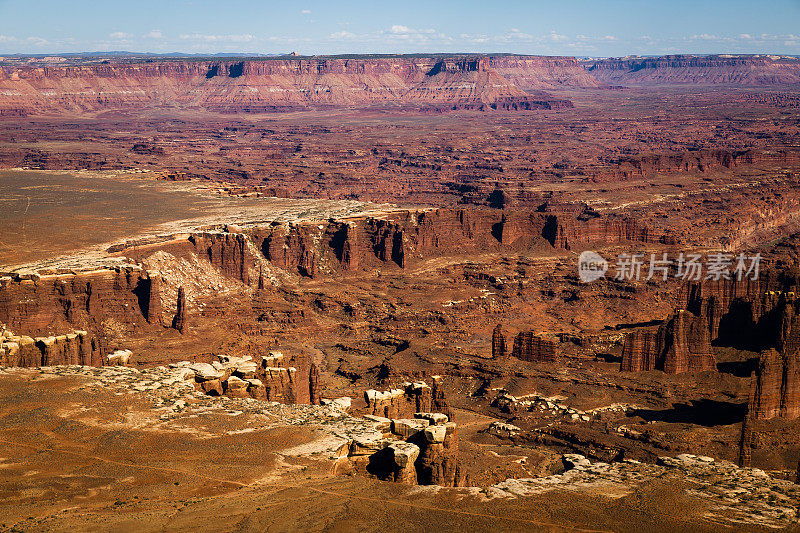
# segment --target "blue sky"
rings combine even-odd
[[[294,51],[304,54],[445,52],[505,52],[589,56],[617,56],[629,54],[704,53],[761,53],[800,54],[800,0],[698,0],[646,1],[622,0],[476,1],[396,0],[384,6],[378,1],[351,1],[159,0],[118,1],[110,0],[0,0],[0,54],[111,51],[214,53],[218,52],[279,53]]]

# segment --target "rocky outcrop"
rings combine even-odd
[[[521,332],[516,336],[511,354],[515,358],[525,361],[534,362],[552,362],[556,360],[559,348],[559,340],[544,338],[529,331],[530,332]]]
[[[432,376],[431,381],[431,401],[430,408],[426,409],[427,406],[421,401],[417,402],[418,407],[418,411],[444,414],[451,421],[455,421],[455,414],[446,398],[445,391],[444,393],[442,378],[439,376]]]
[[[458,438],[456,425],[445,420],[444,422],[427,427],[421,432],[423,438],[419,438],[421,451],[417,463],[417,480],[420,485],[436,485],[454,487],[463,485],[464,481],[458,453]]]
[[[441,383],[441,378],[435,375],[432,379],[432,387],[424,382],[406,382],[401,385],[402,388],[379,391],[371,389],[364,392],[364,398],[365,404],[364,413],[385,418],[407,418],[418,412],[430,412],[441,413],[452,419],[453,413],[446,399]]]
[[[638,329],[626,335],[623,349],[621,371],[635,371],[659,369],[672,373],[714,369],[713,355],[710,350],[710,343],[715,342],[722,345],[763,352],[772,348],[781,354],[795,352],[800,344],[800,329],[793,326],[797,312],[797,304],[794,295],[799,282],[794,275],[767,269],[761,271],[758,278],[708,280],[684,284],[680,290],[677,299],[679,310],[660,327]]]
[[[665,343],[666,328],[652,328],[633,331],[625,336],[622,353],[621,372],[635,372],[657,369],[660,365],[663,369],[663,351]]]
[[[800,284],[797,277],[789,272],[762,268],[758,279],[707,280],[683,285],[677,304],[708,321],[711,340],[727,346],[734,346],[753,351],[761,351],[770,348],[782,349],[783,343],[795,343],[786,334],[786,313],[796,314],[795,310],[787,310],[787,306],[797,308],[798,304],[795,295]]]
[[[116,350],[106,357],[108,365],[113,366],[127,366],[131,362],[131,358],[133,354],[131,350]]]
[[[148,323],[153,324],[161,324],[162,318],[161,289],[161,283],[162,281],[160,273],[153,271],[147,271],[147,285],[146,289],[147,299],[145,314]]]
[[[97,342],[88,332],[79,330],[65,334],[54,336],[32,338],[24,335],[15,335],[0,323],[0,367],[26,367],[66,365],[102,366],[104,362]]]
[[[269,356],[262,357],[261,364],[256,363],[251,356],[238,357],[222,355],[218,355],[212,363],[187,363],[183,366],[193,373],[197,388],[210,395],[217,396],[224,395],[237,398],[253,398],[289,404],[297,403],[300,398],[297,370],[295,367],[279,366],[285,364],[283,355],[278,352],[271,352]]]
[[[754,419],[769,419],[780,416],[782,408],[786,406],[786,399],[784,395],[784,359],[775,349],[769,349],[760,354],[757,369],[751,376],[751,388],[748,406],[748,416]]]
[[[365,420],[372,424],[373,429],[356,435],[348,448],[346,471],[355,472],[386,480],[407,484],[436,485],[453,487],[464,486],[466,479],[460,462],[456,424],[449,421],[447,416],[441,413],[417,412],[410,418],[391,419],[373,415],[365,415]]]
[[[697,317],[687,310],[678,310],[665,327],[666,351],[664,352],[663,369],[666,373],[675,374],[689,372],[716,371],[716,360],[711,350],[709,326],[702,317]]]
[[[407,405],[407,400],[403,389],[393,389],[386,391],[379,391],[371,389],[364,392],[364,400],[366,404],[366,413],[369,414],[386,418],[402,418],[401,412],[407,412],[411,411],[411,407]]]
[[[793,420],[800,417],[800,355],[800,316],[794,302],[785,302],[782,307],[781,319],[775,348],[771,348],[761,352],[758,365],[751,377],[751,386],[747,417],[755,421],[779,417]]]
[[[521,251],[546,245],[567,249],[575,247],[628,242],[673,242],[665,237],[656,237],[643,225],[631,222],[629,229],[622,229],[616,216],[592,214],[592,222],[586,222],[581,214],[521,208],[505,210],[482,208],[453,209],[442,208],[413,210],[398,209],[363,216],[287,223],[254,224],[243,227],[228,225],[215,230],[192,233],[185,237],[197,255],[219,268],[227,277],[263,290],[265,262],[303,277],[320,278],[342,273],[371,270],[387,267],[407,268],[430,258],[480,253]],[[113,247],[114,253],[124,253],[137,245],[133,242]],[[151,290],[152,295],[158,293],[159,281],[154,277]],[[157,306],[157,302],[147,300],[141,307]]]
[[[798,153],[794,150],[771,150],[767,151],[750,149],[744,150],[712,149],[669,153],[656,153],[627,156],[612,159],[607,162],[615,169],[616,176],[624,179],[652,177],[656,175],[668,173],[683,173],[690,172],[701,173],[717,171],[724,171],[735,168],[739,165],[747,166],[755,164],[794,165],[798,164]]]
[[[531,246],[549,243],[556,248],[569,249],[573,247],[628,242],[674,242],[671,238],[651,232],[647,227],[632,221],[623,222],[616,217],[594,214],[589,221],[570,213],[547,213],[531,209],[498,210],[494,209],[444,209],[398,210],[379,215],[335,220],[261,226],[245,229],[244,232],[264,258],[276,266],[307,277],[316,277],[338,271],[346,272],[392,266],[406,268],[421,260],[433,257],[507,250],[523,250]],[[238,265],[229,269],[233,277],[241,280],[241,273],[252,268],[254,258],[230,253],[235,258],[226,264]],[[217,241],[237,249],[248,249],[217,236]]]
[[[262,368],[257,371],[255,377],[261,380],[264,388],[263,399],[285,403],[297,403],[299,390],[297,371],[296,367],[271,367],[262,365]],[[253,384],[257,387],[259,384]]]
[[[420,455],[420,450],[417,445],[409,442],[397,442],[388,446],[387,450],[391,451],[393,463],[392,473],[392,477],[395,482],[412,485],[416,485],[418,482],[417,470],[415,465]]]

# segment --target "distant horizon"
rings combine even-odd
[[[236,52],[198,53],[176,51],[170,52],[144,52],[121,50],[111,50],[109,51],[56,52],[44,52],[35,54],[23,53],[3,53],[0,58],[46,58],[50,57],[67,58],[79,57],[94,58],[137,57],[173,58],[180,57],[194,58],[217,57],[265,59],[274,58],[294,58],[381,57],[414,57],[505,56],[540,57],[567,57],[579,59],[612,59],[632,57],[654,58],[661,57],[689,56],[698,57],[718,57],[722,56],[741,57],[788,57],[800,59],[800,54],[776,53],[765,52],[757,53],[741,53],[725,52],[703,53],[688,53],[678,52],[666,54],[630,54],[614,56],[562,54],[543,54],[516,52],[475,52],[471,51],[394,53],[390,52],[337,53],[301,54],[292,51],[283,53],[252,53]]]
[[[140,50],[139,54],[213,55],[217,54],[274,55],[296,51],[303,56],[355,54],[418,54],[433,49],[445,54],[467,49],[481,54],[494,53],[582,57],[743,54],[774,55],[800,55],[800,0],[673,0],[669,2],[630,0],[563,0],[557,3],[540,1],[496,0],[490,4],[476,0],[407,1],[400,5],[374,5],[366,0],[327,2],[320,0],[285,1],[229,0],[224,3],[210,0],[137,1],[109,0],[101,4],[88,0],[0,0],[0,55],[56,55],[86,51]]]

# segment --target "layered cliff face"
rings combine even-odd
[[[506,56],[494,57],[440,59],[426,58],[276,60],[253,60],[237,62],[195,61],[165,61],[145,63],[120,63],[38,68],[20,67],[0,68],[0,112],[5,116],[47,113],[77,113],[94,110],[139,108],[164,105],[191,108],[202,108],[219,112],[262,112],[295,110],[317,105],[396,105],[444,104],[458,108],[484,105],[510,109],[556,108],[571,106],[570,102],[552,98],[541,92],[529,98],[525,91],[558,87],[597,87],[597,83],[573,58]]]
[[[621,367],[621,371],[636,371],[661,370],[670,374],[716,370],[716,360],[711,350],[709,327],[705,319],[685,310],[678,310],[666,323],[654,329],[638,330],[627,335],[624,342]]]
[[[761,352],[758,367],[751,377],[751,386],[748,410],[748,417],[752,420],[778,418],[795,419],[800,417],[800,360],[800,315],[797,301],[791,300],[782,303],[775,347]]]
[[[100,362],[93,356],[99,353],[107,353],[107,343],[102,323],[109,318],[124,324],[132,331],[161,324],[160,296],[160,276],[137,267],[128,266],[73,274],[43,275],[34,274],[0,278],[0,320],[10,329],[21,335],[46,338],[54,336],[59,340],[69,330],[87,331],[92,339],[92,364]],[[51,364],[56,364],[42,348],[42,356],[31,364],[39,364],[46,360]],[[84,354],[77,358],[63,354],[55,358],[62,361],[85,360]]]
[[[550,339],[544,338],[531,332],[520,332],[515,338],[511,355],[518,359],[530,362],[554,362],[557,357],[559,343],[557,339]]]
[[[189,236],[189,242],[194,245],[195,251],[199,256],[206,259],[212,264],[217,267],[227,276],[239,280],[246,284],[250,284],[250,270],[254,263],[252,254],[248,247],[248,242],[244,235],[231,233],[197,233]]]
[[[739,280],[710,280],[684,285],[679,296],[679,301],[682,306],[707,320],[711,341],[717,340],[724,345],[737,345],[759,351],[774,346],[776,342],[780,313],[785,301],[785,294],[792,292],[797,285],[797,280],[792,276],[764,269],[757,280],[747,279]]]
[[[554,247],[567,250],[585,248],[591,245],[607,245],[628,242],[635,242],[669,244],[676,244],[677,238],[663,231],[654,231],[637,220],[625,217],[601,216],[596,212],[587,211],[577,217],[555,214],[548,216],[546,224],[543,230],[543,235]]]
[[[556,99],[541,91],[529,95],[510,77],[505,77],[497,70],[493,68],[490,61],[485,59],[451,61],[445,60],[436,63],[421,81],[409,89],[403,96],[403,101],[414,102],[424,102],[429,104],[425,109],[435,109],[437,105],[441,109],[502,109],[506,110],[557,109],[573,107],[571,100]],[[507,71],[525,70],[527,64],[516,68],[506,67]],[[550,74],[539,73],[543,80],[551,78]],[[538,75],[531,73],[531,77]]]
[[[571,213],[550,213],[529,209],[500,210],[492,209],[430,209],[426,210],[401,210],[368,216],[297,223],[258,225],[231,232],[197,233],[188,237],[197,253],[210,261],[228,276],[249,285],[259,281],[258,262],[265,260],[277,267],[302,276],[313,278],[389,266],[406,268],[421,260],[433,257],[507,250],[519,251],[535,246],[549,246],[565,249],[630,242],[675,242],[671,236],[658,234],[636,221],[609,215],[594,214],[590,219]]]
[[[491,57],[486,60],[489,67],[511,81],[524,90],[541,89],[551,89],[555,87],[605,88],[606,84],[585,70],[577,59],[572,57],[515,56],[505,56],[503,57]]]
[[[734,151],[730,150],[717,149],[669,154],[648,154],[622,157],[611,162],[618,166],[620,172],[629,177],[640,176],[644,177],[667,172],[703,172],[736,168],[737,164],[751,165],[757,163],[787,164],[791,165],[799,162],[797,153],[783,150],[764,152],[749,150]]]
[[[751,375],[747,412],[741,432],[739,464],[745,466],[751,464],[753,450],[764,447],[760,440],[765,429],[766,420],[777,418],[792,420],[800,418],[800,314],[800,304],[792,293],[782,293],[778,301],[771,311],[762,318],[761,323],[768,317],[770,326],[768,331],[772,336],[772,344],[760,352],[757,366]],[[756,334],[764,335],[763,327]]]
[[[710,348],[712,342],[722,345],[762,352],[762,368],[757,372],[759,385],[752,390],[758,391],[755,410],[759,413],[777,412],[782,409],[781,390],[792,390],[794,385],[786,387],[785,371],[800,347],[800,326],[796,325],[797,317],[795,292],[799,282],[794,275],[781,271],[763,270],[757,280],[707,280],[683,285],[677,299],[679,309],[662,325],[656,328],[642,328],[626,335],[623,349],[621,371],[637,371],[659,369],[671,373],[715,369],[715,360]],[[774,362],[773,351],[778,354],[779,363]]]
[[[800,84],[800,61],[794,58],[767,56],[701,56],[678,55],[652,58],[613,58],[586,62],[587,70],[599,81],[614,85],[642,85],[729,84],[754,86],[775,85],[793,85]]]

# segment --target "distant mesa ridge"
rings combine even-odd
[[[570,99],[554,97],[549,91],[564,89],[605,89],[622,86],[638,86],[722,84],[752,86],[800,86],[800,60],[784,56],[686,56],[636,57],[584,60],[571,57],[506,55],[462,56],[414,56],[282,58],[241,58],[226,60],[203,58],[128,60],[115,57],[100,61],[11,66],[0,66],[0,117],[19,117],[27,115],[77,113],[109,109],[138,109],[156,106],[201,109],[225,113],[255,113],[301,110],[319,106],[396,107],[438,112],[457,109],[500,110],[562,109],[572,107]]]

